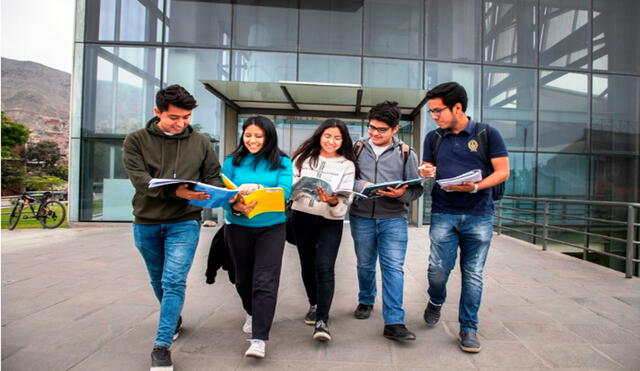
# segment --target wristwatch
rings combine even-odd
[[[474,183],[473,190],[469,192],[472,193],[477,193],[478,191],[478,183]]]

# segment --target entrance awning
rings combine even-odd
[[[413,121],[426,102],[426,90],[415,89],[373,88],[350,84],[342,84],[284,81],[275,83],[201,80],[206,89],[241,114],[299,115],[304,116],[353,118],[366,118],[367,113],[372,106],[386,100],[398,102],[403,114],[402,120]]]

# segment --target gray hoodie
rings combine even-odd
[[[416,153],[411,149],[405,165],[401,147],[403,142],[393,136],[393,144],[382,153],[377,159],[369,142],[369,138],[360,139],[365,144],[357,160],[360,175],[355,179],[354,191],[361,192],[366,182],[379,183],[420,178],[417,170],[418,162]],[[407,217],[409,203],[419,198],[423,193],[423,186],[415,185],[407,188],[405,194],[399,198],[382,197],[371,199],[358,199],[351,204],[350,215],[372,218],[378,218]]]

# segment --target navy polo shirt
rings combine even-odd
[[[435,131],[429,132],[425,138],[423,148],[423,161],[433,163],[437,165],[436,180],[454,177],[474,169],[481,169],[483,178],[487,177],[491,172],[490,159],[484,159],[481,149],[477,148],[477,141],[476,122],[471,120],[463,130],[456,134],[447,129],[440,143],[436,158],[433,158],[431,146],[431,136],[435,135]],[[466,192],[445,192],[436,182],[431,192],[432,200],[432,213],[439,213],[481,215],[493,215],[494,209],[491,188],[480,190],[474,194]],[[487,136],[489,147],[489,158],[506,157],[508,153],[504,142],[499,132],[495,128],[488,126]]]

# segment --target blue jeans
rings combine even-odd
[[[446,301],[446,286],[450,273],[454,266],[456,261],[458,246],[460,247],[460,265],[462,277],[462,286],[459,307],[460,330],[477,330],[478,318],[477,314],[480,306],[483,287],[483,270],[487,257],[491,241],[493,229],[492,224],[493,216],[460,215],[439,213],[433,213],[431,217],[430,235],[431,243],[428,272],[429,287],[428,292],[431,303],[441,305]]]
[[[154,345],[169,346],[173,343],[173,336],[184,302],[187,276],[192,264],[200,233],[200,222],[196,220],[190,220],[181,222],[152,225],[133,224],[135,243],[145,262],[151,281],[151,285],[160,304],[160,318],[157,331],[157,335]]]
[[[385,325],[390,324],[404,324],[403,295],[404,274],[403,267],[407,248],[408,234],[408,226],[406,218],[369,218],[350,215],[349,220],[357,258],[357,269],[359,285],[359,303],[373,305],[375,301],[376,291],[376,262],[379,255],[382,280],[383,302],[383,316]]]

